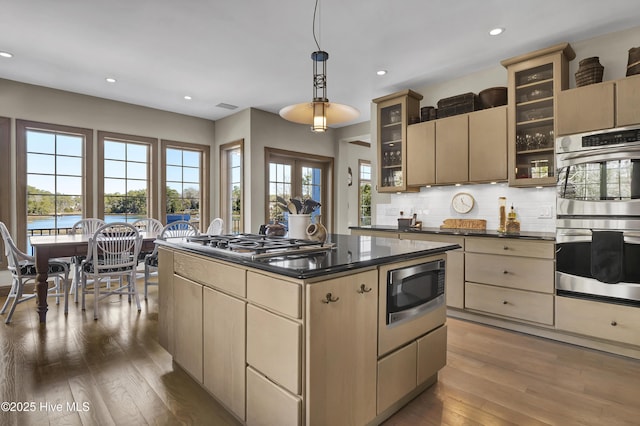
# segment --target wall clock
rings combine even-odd
[[[471,211],[474,205],[475,201],[472,195],[468,193],[462,192],[455,194],[452,200],[452,206],[454,210],[458,213],[465,214]]]

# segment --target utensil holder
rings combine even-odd
[[[310,223],[311,214],[288,214],[288,237],[298,239],[307,239],[307,235],[306,230]]]

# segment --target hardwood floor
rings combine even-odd
[[[68,318],[51,298],[47,326],[38,325],[34,304],[28,302],[19,306],[10,325],[0,325],[0,401],[35,403],[35,410],[23,412],[0,412],[0,425],[140,425],[147,424],[238,425],[237,421],[179,367],[157,342],[157,288],[151,286],[148,304],[144,302],[141,314],[123,298],[113,297],[101,303],[100,320],[94,321],[90,307],[85,314],[72,302]],[[617,356],[455,319],[448,319],[448,365],[441,370],[438,383],[420,395],[387,421],[384,425],[640,425],[640,361]]]

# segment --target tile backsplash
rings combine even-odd
[[[390,195],[390,204],[377,204],[376,209],[377,214],[374,223],[378,225],[385,225],[396,226],[400,211],[404,212],[404,217],[410,217],[413,213],[417,213],[417,219],[422,221],[424,227],[439,227],[445,219],[450,218],[483,219],[487,220],[487,230],[494,230],[498,228],[499,216],[498,198],[502,196],[507,198],[507,212],[513,204],[517,217],[520,222],[522,231],[555,232],[555,187],[535,188],[510,188],[506,182],[498,184],[483,184],[421,188],[419,193],[403,193]],[[471,194],[475,200],[475,204],[472,210],[466,214],[460,214],[455,212],[451,205],[452,197],[459,192],[465,192]]]

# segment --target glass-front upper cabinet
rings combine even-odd
[[[568,42],[502,61],[508,72],[509,128],[509,186],[546,186],[555,185],[556,179],[554,143],[556,128],[557,93],[569,87],[569,62],[576,56]]]
[[[421,95],[410,90],[407,90],[372,100],[377,104],[377,130],[378,164],[377,171],[378,181],[377,192],[400,192],[413,189],[406,185],[407,168],[406,170],[407,156],[406,148],[407,126],[410,122],[418,119]]]

